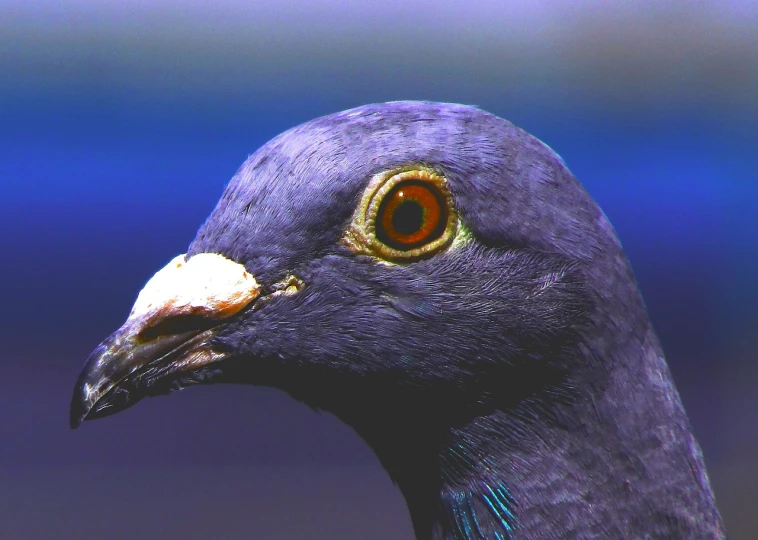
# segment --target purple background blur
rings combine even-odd
[[[139,289],[152,274],[187,246],[242,160],[277,133],[314,117],[366,103],[399,99],[426,99],[476,104],[523,127],[555,148],[608,214],[626,248],[706,459],[717,497],[732,538],[752,538],[758,530],[754,501],[758,498],[758,241],[758,5],[754,2],[614,2],[603,8],[588,0],[507,4],[495,0],[466,7],[414,1],[382,6],[352,2],[200,2],[40,2],[5,0],[0,6],[0,288],[4,307],[0,312],[0,538],[225,539],[259,538],[410,539],[413,534],[404,502],[364,442],[330,415],[318,414],[272,389],[229,386],[203,387],[144,402],[122,414],[69,431],[67,414],[72,386],[88,353],[124,320]]]

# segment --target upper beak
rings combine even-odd
[[[153,277],[141,292],[129,317],[125,324],[99,345],[87,360],[74,389],[70,413],[70,426],[75,429],[85,420],[101,417],[120,411],[138,401],[137,389],[149,386],[159,378],[163,380],[170,375],[181,375],[219,360],[224,354],[213,350],[210,342],[213,328],[240,311],[259,296],[259,285],[243,266],[217,254],[200,253],[187,260],[184,255],[177,257]]]

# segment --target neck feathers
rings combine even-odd
[[[615,410],[602,402],[607,399],[625,400],[622,388],[609,388],[604,396],[579,396],[572,401],[529,399],[508,410],[498,409],[445,432],[444,437],[420,429],[418,423],[394,439],[396,447],[375,443],[366,437],[405,496],[418,539],[459,540],[541,538],[549,533],[559,537],[724,537],[724,531],[707,478],[701,453],[674,393],[675,406],[662,404],[653,396],[641,411],[617,409],[621,417],[604,412]],[[633,384],[626,392],[635,392]]]
[[[453,538],[465,540],[477,540],[483,538],[491,538],[499,540],[511,539],[516,525],[516,518],[514,512],[515,502],[512,498],[506,486],[501,484],[493,486],[482,480],[478,485],[469,490],[461,491],[448,491],[442,494],[440,502],[443,511],[436,530],[432,535],[442,538]]]

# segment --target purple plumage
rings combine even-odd
[[[198,383],[239,382],[277,387],[315,408],[330,411],[355,429],[369,443],[406,498],[418,538],[721,538],[725,535],[701,456],[624,252],[609,221],[556,154],[540,141],[504,120],[473,107],[425,102],[398,102],[366,106],[320,118],[287,131],[262,147],[243,164],[189,248],[188,257],[211,252],[244,267],[261,284],[260,296],[237,314],[217,318],[168,315],[127,353],[116,349],[136,326],[121,330],[93,354],[75,389],[71,423],[120,411],[142,398]],[[394,172],[423,171],[406,189],[438,189],[427,178],[444,178],[442,192],[417,204],[450,204],[456,227],[428,227],[440,238],[429,253],[385,260],[370,236],[376,227],[395,227],[389,219],[366,219],[364,212],[381,211],[388,203],[371,205],[365,191]],[[409,238],[439,209],[424,207],[396,227]],[[163,338],[169,346],[142,343]]]

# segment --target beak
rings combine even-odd
[[[260,295],[260,288],[254,278],[242,265],[217,254],[201,253],[187,259],[185,255],[178,256],[152,278],[140,293],[125,324],[99,345],[87,360],[74,389],[70,414],[70,426],[75,429],[84,421],[116,413],[134,404],[144,395],[163,393],[172,389],[170,384],[226,356],[212,349],[213,329],[246,307]]]

